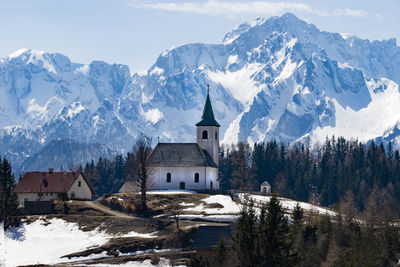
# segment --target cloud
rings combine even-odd
[[[192,2],[188,1],[184,2],[169,2],[147,1],[133,1],[128,4],[130,7],[144,9],[152,9],[157,10],[179,12],[189,14],[194,14],[231,17],[242,14],[255,15],[262,15],[266,16],[279,15],[285,12],[300,12],[314,14],[319,16],[348,17],[366,17],[369,13],[363,10],[343,9],[337,9],[333,11],[327,11],[316,9],[306,4],[300,3],[278,2],[255,1],[243,2],[233,2],[217,0],[209,0],[204,2]]]

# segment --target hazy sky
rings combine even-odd
[[[259,16],[267,18],[290,11],[300,18],[314,24],[321,30],[346,33],[369,39],[385,39],[393,37],[400,40],[400,0],[331,0],[263,1],[259,0],[241,1],[215,0],[196,1],[186,0],[179,1],[171,0],[142,1],[134,0],[0,0],[0,57],[4,57],[21,48],[63,53],[76,62],[89,63],[93,60],[103,60],[110,63],[121,63],[129,65],[132,71],[141,71],[150,67],[161,52],[173,46],[194,42],[211,43],[219,43],[227,32],[242,22]]]

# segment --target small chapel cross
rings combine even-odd
[[[211,85],[207,84],[207,94],[209,94],[209,90],[210,86]]]

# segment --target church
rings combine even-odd
[[[184,189],[202,191],[210,191],[219,190],[219,178],[218,174],[219,158],[219,124],[215,119],[210,99],[208,90],[205,104],[200,122],[196,123],[197,131],[197,139],[196,143],[158,143],[152,152],[149,157],[149,165],[151,169],[152,183],[151,189]]]

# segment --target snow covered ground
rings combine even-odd
[[[300,206],[306,211],[311,211],[315,213],[323,214],[327,214],[330,216],[336,216],[336,212],[333,211],[327,208],[324,208],[307,203],[303,202],[299,202]],[[256,205],[258,202],[259,204],[266,203],[270,200],[270,196],[264,196],[260,195],[248,194],[241,193],[240,195],[239,193],[239,197],[243,202],[245,199],[247,194],[247,198],[251,198],[255,201]],[[280,201],[283,208],[290,212],[293,210],[296,205],[297,201],[284,198],[279,198]]]
[[[232,200],[231,196],[225,195],[213,195],[202,200],[203,204],[197,205],[193,203],[183,203],[181,204],[184,208],[179,218],[189,220],[203,220],[217,222],[230,222],[235,220],[239,214],[242,207],[242,205]],[[256,212],[259,212],[259,208],[261,204],[266,203],[270,200],[270,196],[266,196],[253,194],[242,193],[237,195],[242,203],[251,198],[254,200],[255,204]],[[314,213],[327,214],[330,216],[335,216],[336,214],[334,211],[307,203],[303,202],[299,202],[300,206],[306,211],[310,211]],[[284,198],[279,198],[280,201],[283,208],[290,214],[296,205],[296,201]],[[223,206],[222,208],[207,208],[207,204],[212,204],[217,203]],[[192,214],[184,214],[189,212]]]
[[[105,244],[112,236],[97,230],[86,232],[80,230],[77,224],[67,222],[61,219],[54,218],[47,221],[41,219],[37,220],[30,224],[23,223],[18,227],[6,231],[5,238],[6,254],[5,256],[6,266],[12,266],[32,264],[55,264],[59,262],[65,262],[67,259],[61,259],[61,256],[83,250],[89,247]]]
[[[236,214],[240,212],[241,206],[232,200],[230,196],[226,195],[213,195],[211,196],[206,198],[201,201],[205,203],[206,204],[211,204],[216,203],[220,204],[224,207],[222,208],[206,208],[206,207],[202,202],[199,206],[191,207],[184,209],[184,213],[186,211],[201,212],[207,214]],[[187,205],[186,202],[185,205]]]
[[[173,189],[175,190],[170,189],[168,190],[152,190],[147,192],[147,194],[190,194],[197,193],[194,191],[187,190]]]
[[[100,246],[108,242],[108,240],[114,237],[132,237],[153,238],[157,237],[157,232],[142,234],[134,231],[124,234],[112,235],[102,231],[96,230],[86,232],[79,229],[77,223],[71,223],[61,219],[55,218],[48,220],[41,218],[29,224],[25,223],[16,228],[10,229],[5,232],[4,239],[0,239],[0,248],[5,247],[5,266],[12,266],[34,264],[47,264],[70,263],[83,260],[96,259],[100,257],[108,257],[105,253],[70,259],[60,258],[65,255],[84,250],[91,247]],[[202,220],[214,222],[231,222],[235,220],[240,212],[242,205],[232,200],[229,195],[213,195],[202,199],[200,204],[186,202],[182,202],[183,211],[179,218],[189,220]],[[238,193],[238,197],[242,202],[249,198],[253,198],[256,204],[257,212],[261,203],[267,203],[271,197],[259,195]],[[300,202],[301,207],[305,210],[335,216],[336,213],[328,209],[312,205],[304,202]],[[282,205],[289,213],[296,206],[296,201],[288,199],[280,198]],[[170,194],[192,193],[191,191],[179,190],[167,190],[166,192],[154,191],[151,193]],[[142,262],[128,263],[120,266],[152,266],[149,260]],[[163,260],[157,266],[169,266],[169,261]],[[216,208],[207,206],[217,203],[223,206]],[[145,253],[146,251],[138,251],[128,254],[131,255]]]
[[[151,260],[146,260],[142,262],[129,262],[122,264],[117,265],[109,264],[98,264],[92,266],[101,267],[112,267],[116,266],[121,267],[154,267],[152,266],[161,267],[167,267],[172,266],[170,261],[168,259],[162,258],[161,258],[159,263],[156,265],[151,264]],[[182,265],[180,265],[176,267],[185,267]]]
[[[5,260],[6,266],[14,266],[32,264],[52,264],[73,262],[79,260],[87,260],[102,257],[107,257],[106,253],[99,254],[76,258],[69,259],[60,257],[68,254],[84,250],[90,247],[104,245],[110,238],[117,237],[135,237],[152,238],[156,237],[156,232],[147,234],[143,234],[132,231],[126,234],[114,236],[101,231],[95,230],[87,232],[80,230],[77,224],[68,222],[58,218],[54,218],[49,220],[39,219],[30,224],[23,223],[21,226],[6,231],[5,236]],[[136,265],[139,266],[150,266],[145,261],[144,265]],[[169,266],[167,265],[158,265],[161,266]]]

